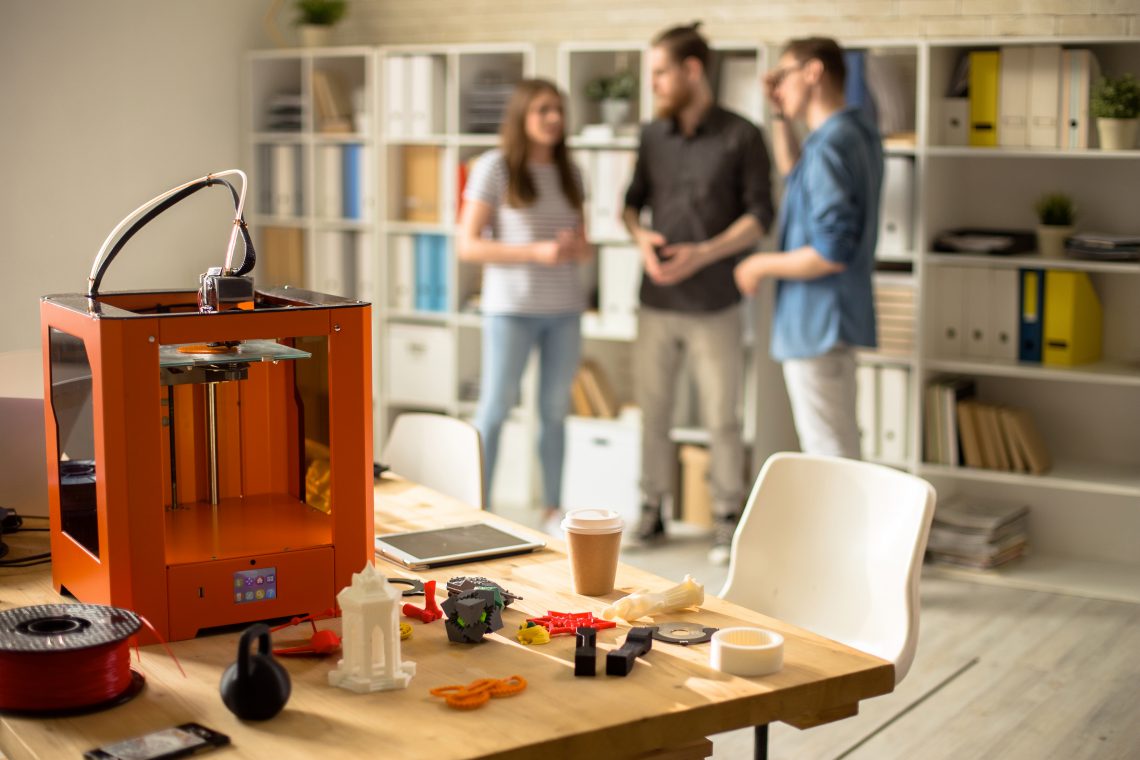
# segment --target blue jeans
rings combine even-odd
[[[580,314],[550,315],[488,315],[484,317],[480,400],[474,423],[482,436],[484,455],[485,504],[490,504],[489,494],[495,469],[501,427],[519,396],[520,381],[532,348],[537,345],[539,351],[540,371],[538,400],[540,425],[539,450],[542,469],[544,502],[547,507],[558,507],[560,503],[565,431],[564,421],[570,410],[570,389],[578,366],[581,349]]]

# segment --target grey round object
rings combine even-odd
[[[653,638],[661,642],[685,646],[693,644],[704,643],[710,641],[712,636],[718,629],[713,627],[704,627],[696,623],[678,621],[668,622],[654,627]]]
[[[141,624],[137,615],[131,611],[108,606],[89,604],[50,604],[23,607],[0,611],[0,652],[44,653],[81,650],[113,643],[127,639],[138,631]]]

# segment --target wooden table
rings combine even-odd
[[[805,728],[854,714],[860,700],[891,692],[894,681],[892,664],[708,595],[702,609],[662,615],[657,621],[686,620],[717,627],[751,624],[780,632],[785,638],[785,668],[770,676],[747,679],[723,674],[708,667],[709,644],[682,647],[657,642],[628,677],[573,677],[574,636],[559,636],[546,645],[523,647],[512,635],[524,619],[550,610],[599,613],[608,602],[637,589],[661,590],[674,584],[624,564],[619,568],[616,591],[605,599],[576,596],[569,589],[569,570],[562,543],[550,540],[547,549],[533,554],[434,570],[420,575],[443,582],[457,575],[484,575],[524,598],[504,610],[504,629],[477,645],[449,643],[442,623],[414,624],[414,637],[404,643],[403,656],[417,663],[416,673],[408,689],[359,695],[326,686],[335,659],[282,659],[293,680],[293,694],[283,714],[265,723],[243,723],[225,709],[217,692],[221,672],[235,659],[237,634],[214,635],[177,643],[172,647],[188,676],[184,679],[161,646],[144,647],[136,667],[147,677],[147,688],[134,700],[110,711],[76,718],[34,719],[0,716],[0,749],[12,759],[78,757],[86,749],[193,720],[232,737],[228,757],[282,757],[501,758],[543,758],[637,757],[651,750],[684,746],[721,731],[782,721]],[[482,513],[408,481],[386,478],[376,489],[376,529],[385,532],[455,524],[482,517],[493,523],[511,523],[490,513]],[[427,693],[431,687],[522,674],[530,684],[521,695],[491,702],[474,712],[455,711]],[[59,601],[43,568],[0,571],[0,608]],[[628,626],[598,632],[599,650],[610,650],[622,642]],[[379,560],[378,568],[388,576],[409,576],[398,567]]]

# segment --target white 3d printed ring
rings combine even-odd
[[[745,627],[734,627],[720,630],[712,635],[710,655],[710,667],[726,673],[746,677],[766,675],[781,670],[783,662],[783,637],[776,633],[759,628]]]

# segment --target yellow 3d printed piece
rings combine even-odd
[[[652,593],[641,591],[622,598],[604,609],[602,614],[605,619],[621,618],[627,621],[633,621],[645,616],[698,606],[703,603],[704,595],[703,586],[692,579],[691,575],[686,575],[682,583],[665,591]]]
[[[538,644],[545,644],[550,642],[550,635],[548,630],[543,626],[530,623],[523,623],[520,627],[516,637],[520,643],[525,645]]]

